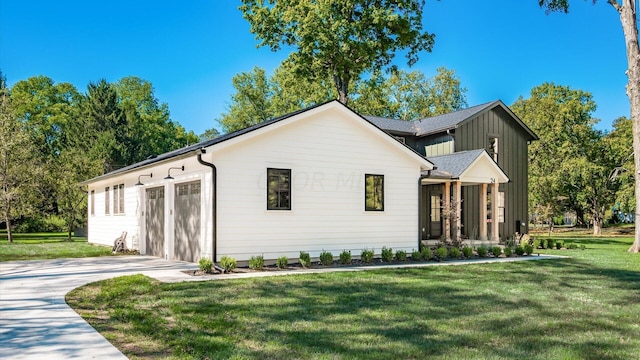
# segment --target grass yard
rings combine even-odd
[[[573,256],[571,259],[399,270],[395,269],[349,273],[314,274],[192,283],[164,284],[141,275],[123,277],[94,283],[77,289],[67,295],[67,302],[94,327],[130,358],[255,359],[421,359],[425,358],[448,359],[480,358],[485,359],[638,359],[640,352],[640,256],[626,252],[633,239],[616,237],[601,238],[579,237],[571,241],[588,246],[586,250],[548,251]]]
[[[0,232],[0,261],[35,260],[62,258],[90,257],[111,255],[111,247],[89,244],[86,238],[74,237],[72,242],[67,241],[67,233],[41,233],[13,234],[14,243],[8,243],[6,233],[4,230]]]

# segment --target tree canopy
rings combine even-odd
[[[342,0],[328,1],[306,0],[243,0],[243,4],[240,8],[244,17],[250,24],[250,31],[255,34],[260,46],[266,46],[275,52],[283,46],[294,49],[287,59],[294,65],[294,70],[298,76],[309,79],[331,79],[341,103],[348,104],[351,81],[357,81],[363,73],[378,71],[390,65],[397,51],[405,49],[408,64],[413,65],[418,59],[418,54],[422,51],[431,51],[434,41],[435,35],[423,31],[422,19],[424,0]]]

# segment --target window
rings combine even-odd
[[[118,185],[114,185],[113,188],[113,214],[124,214],[124,184],[120,184]]]
[[[90,213],[91,215],[95,215],[95,190],[91,190],[90,195]]]
[[[267,210],[291,210],[291,169],[281,169],[267,168]]]
[[[406,144],[406,140],[405,137],[401,136],[393,136],[396,140],[404,144]]]
[[[384,175],[365,174],[365,211],[384,211]]]
[[[441,204],[440,195],[432,195],[431,198],[431,212],[430,217],[432,222],[439,222],[441,219]]]
[[[490,136],[489,139],[489,147],[488,152],[489,154],[497,164],[498,160],[498,156],[499,140],[497,136]]]
[[[500,223],[504,223],[505,221],[505,193],[503,192],[498,192],[498,222]]]
[[[109,192],[110,188],[106,186],[105,191],[105,214],[108,215],[110,214],[110,201]]]

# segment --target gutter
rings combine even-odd
[[[212,163],[207,162],[202,159],[202,155],[206,153],[206,150],[203,146],[197,156],[197,159],[200,164],[210,167],[212,171],[212,238],[212,258],[213,266],[215,269],[224,273],[224,269],[217,265],[216,266],[217,250],[217,170],[216,166]]]

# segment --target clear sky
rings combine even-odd
[[[91,1],[83,0],[30,1],[0,0],[0,67],[10,85],[35,75],[45,75],[57,82],[70,82],[84,93],[89,82],[101,79],[114,82],[125,76],[137,76],[151,82],[160,101],[168,103],[172,119],[198,134],[209,128],[219,125],[214,121],[226,109],[233,91],[231,80],[235,74],[260,66],[270,73],[289,54],[256,47],[257,42],[238,9],[239,1],[221,0],[154,1],[132,0]],[[594,5],[591,0],[572,0],[570,15],[555,13],[548,15],[537,5],[538,0],[426,0],[423,28],[437,35],[432,53],[421,53],[419,62],[412,67],[432,77],[441,65],[454,70],[466,88],[469,106],[500,99],[510,106],[519,96],[528,97],[531,88],[544,82],[553,82],[592,93],[598,106],[594,116],[601,119],[598,129],[610,129],[612,120],[620,116],[630,116],[630,108],[625,92],[627,66],[623,36],[618,16],[614,9],[603,0]],[[401,54],[396,61],[400,68],[409,69]]]

